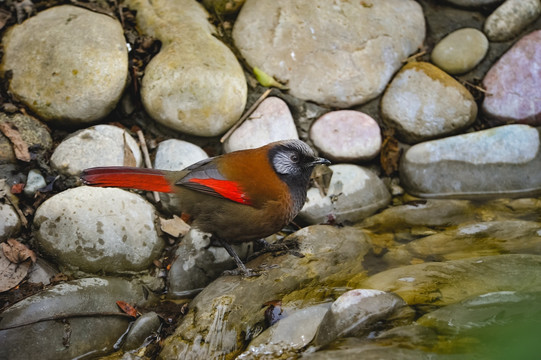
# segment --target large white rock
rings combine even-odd
[[[121,96],[127,81],[128,71],[128,55],[122,27],[119,22],[111,17],[74,6],[66,5],[51,8],[40,13],[22,23],[11,28],[3,37],[4,54],[1,69],[3,74],[10,70],[13,75],[9,89],[23,102],[42,119],[46,120],[76,124],[92,122],[105,116],[115,107]]]
[[[212,34],[216,31],[207,19],[208,14],[198,2],[190,0],[131,0],[126,4],[137,11],[137,24],[143,32],[159,39],[162,43],[162,48],[146,67],[141,89],[141,99],[148,114],[155,120],[172,129],[198,136],[216,136],[226,131],[240,118],[245,106],[247,94],[247,86],[243,71],[234,54]]]
[[[247,0],[240,12],[233,29],[233,37],[236,45],[249,64],[262,70],[288,86],[292,95],[299,98],[337,107],[348,107],[366,102],[378,96],[384,89],[392,75],[401,65],[403,60],[422,46],[425,34],[425,23],[422,8],[417,2],[409,0],[385,0],[371,1],[369,7],[360,1],[292,0]]]
[[[160,253],[164,245],[156,227],[157,215],[154,207],[140,196],[120,189],[106,188],[78,187],[61,192],[44,202],[37,210],[34,217],[35,235],[41,249],[48,255],[55,258],[57,262],[65,266],[90,272],[118,273],[145,270]]]

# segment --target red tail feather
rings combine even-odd
[[[164,192],[174,192],[174,189],[165,176],[164,172],[160,170],[129,167],[96,167],[84,170],[81,175],[84,184],[92,186],[130,188],[142,190]]]

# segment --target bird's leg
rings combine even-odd
[[[226,250],[230,256],[234,259],[238,268],[236,272],[235,270],[229,271],[225,271],[224,274],[229,275],[237,275],[239,273],[246,277],[256,276],[260,275],[251,269],[246,268],[246,267],[240,258],[234,250],[229,244],[218,237],[214,237]]]

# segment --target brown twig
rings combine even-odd
[[[144,156],[145,166],[150,169],[152,168],[152,164],[151,163],[147,145],[142,130],[138,129],[140,130],[137,130],[137,133],[142,151]],[[155,202],[159,202],[160,198],[158,192],[154,191],[153,194]]]

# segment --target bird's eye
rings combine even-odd
[[[296,154],[291,154],[290,156],[290,160],[294,163],[298,163],[299,161],[299,156]]]

